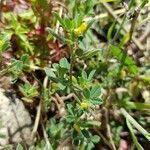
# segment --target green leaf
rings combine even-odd
[[[89,50],[84,52],[82,57],[85,58],[89,58],[93,57],[93,56],[98,54],[100,50]]]
[[[62,36],[56,34],[54,30],[50,28],[46,28],[48,29],[46,30],[59,40],[64,43],[66,43],[65,37],[64,39]]]
[[[75,20],[70,20],[69,18],[65,18],[64,21],[66,27],[66,31],[67,30],[71,31],[74,27],[75,26],[74,21]]]
[[[87,122],[83,121],[85,122],[81,122],[81,127],[85,127],[83,128],[87,127],[89,128],[92,127],[100,127],[101,126],[101,122],[92,120],[93,121],[85,121]]]
[[[58,83],[58,86],[60,90],[65,90],[66,86],[61,83]]]
[[[92,142],[94,143],[98,143],[100,141],[100,137],[97,135],[95,135],[91,137]]]
[[[84,13],[87,14],[90,12],[90,9],[91,11],[94,5],[93,0],[86,0],[85,3],[85,9]]]
[[[83,94],[86,99],[89,99],[90,97],[90,92],[87,88],[83,90]]]
[[[71,104],[67,104],[67,109],[70,114],[74,116],[73,110],[73,106]]]
[[[150,109],[150,103],[146,103],[134,102],[129,101],[125,100],[122,100],[120,103],[121,106],[127,109],[134,109],[139,110]]]
[[[30,68],[30,62],[29,55],[27,54],[23,54],[25,55],[22,55],[20,60],[23,62],[23,69],[24,71],[28,71]]]
[[[63,28],[66,28],[64,21],[65,20],[61,18],[58,14],[59,13],[54,12],[53,15],[54,13],[55,18],[59,21]]]
[[[60,35],[56,34],[54,30],[50,28],[47,27],[46,30],[60,41],[64,43],[68,43],[66,44],[70,45],[68,44],[72,45],[74,43],[69,39],[67,39],[63,37]]]
[[[141,6],[140,7],[142,8],[147,4],[149,0],[143,0]]]
[[[119,48],[117,46],[111,45],[110,48],[111,53],[124,65],[126,65],[131,73],[136,74],[138,73],[138,68],[135,64],[135,63],[131,57],[127,56],[127,54],[126,54]]]
[[[50,77],[56,78],[56,76],[52,69],[47,67],[44,69],[47,76]]]
[[[1,133],[0,134],[0,139],[6,139],[6,135]]]
[[[9,48],[10,46],[8,42],[4,42],[4,44],[2,45],[0,45],[0,52],[3,52]]]
[[[129,121],[126,119],[126,123],[129,129],[134,143],[138,150],[145,150],[143,148],[138,141],[135,135],[132,127]]]
[[[91,81],[92,80],[94,75],[96,71],[97,70],[92,70],[89,75],[88,77],[88,81]]]
[[[136,4],[136,0],[131,0],[128,5],[130,11],[131,7],[132,7]]]
[[[18,75],[18,76],[22,73],[23,67],[23,62],[19,60],[13,60],[11,66],[10,65],[10,70],[14,75]]]
[[[82,78],[85,80],[87,80],[87,74],[83,69],[82,74]]]
[[[94,98],[89,101],[94,105],[100,105],[104,102],[99,98]]]
[[[150,133],[145,130],[132,116],[123,108],[120,109],[121,112],[128,121],[142,134],[144,135],[142,136],[145,136],[145,139],[146,137],[149,142],[150,140]]]
[[[0,34],[0,53],[5,51],[6,50],[10,47],[9,39],[6,35]]]
[[[33,10],[26,10],[21,13],[17,15],[20,17],[22,18],[20,19],[29,20],[33,22],[35,22],[33,20],[37,19],[36,18],[34,15],[34,14]],[[31,19],[32,17],[32,20]]]
[[[95,147],[93,143],[92,142],[88,142],[86,146],[86,150],[91,150]]]
[[[92,25],[94,22],[94,20],[93,20],[89,22],[85,31],[84,30],[84,35]]]
[[[36,86],[32,85],[28,83],[26,83],[24,84],[19,86],[19,89],[23,95],[27,98],[32,98],[38,96],[38,92]]]
[[[59,67],[58,76],[59,78],[64,79],[65,74],[68,72],[68,69]]]
[[[92,88],[90,92],[91,98],[96,98],[100,96],[101,92],[101,87],[98,85],[97,85],[93,87]]]
[[[24,64],[29,64],[29,55],[27,54],[25,54],[21,56],[21,60],[23,63]]]
[[[67,59],[65,58],[63,58],[59,61],[60,67],[65,68],[69,70],[70,69],[70,65]]]
[[[71,123],[75,121],[75,117],[71,115],[67,115],[66,117],[66,121],[69,123]]]
[[[22,47],[28,52],[29,51],[30,51],[32,55],[33,53],[33,47],[31,43],[29,41],[27,36],[23,33],[19,33],[16,35],[20,38],[21,42],[20,42]]]
[[[109,42],[112,38],[112,33],[114,29],[116,22],[115,20],[108,30],[107,34],[107,38]]]
[[[129,41],[130,37],[130,33],[126,33],[123,37],[118,46],[121,47],[123,46]]]
[[[16,150],[24,150],[23,146],[20,144],[18,144],[16,148]]]

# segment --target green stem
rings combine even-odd
[[[72,77],[73,65],[74,59],[73,52],[70,58],[71,59],[70,62],[70,69],[69,73],[70,83],[71,88],[72,86]]]
[[[125,101],[125,100],[120,103],[122,107],[124,107],[128,109],[135,109],[139,110],[150,109],[150,104],[146,103],[133,102]]]
[[[126,118],[126,123],[130,131],[130,133],[132,137],[134,143],[138,150],[145,150],[143,148],[139,143],[134,133],[132,126],[128,120]]]
[[[148,140],[149,142],[150,140],[150,133],[147,132],[135,119],[123,108],[120,109],[120,110],[123,115],[135,128],[140,132],[142,133],[140,134],[143,134]]]
[[[118,30],[117,31],[112,41],[112,43],[114,43],[118,37],[119,34],[121,30],[122,29],[126,19],[126,14],[125,14],[121,23]]]

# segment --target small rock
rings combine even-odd
[[[1,89],[0,90],[0,136],[0,147],[8,145],[6,144],[10,144],[21,143],[19,142],[25,143],[28,145],[30,145],[32,140],[30,138],[32,127],[32,122],[30,116],[28,112],[25,108],[24,105],[21,100],[17,99],[18,98],[14,99],[13,100],[5,96]]]

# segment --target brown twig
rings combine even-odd
[[[31,135],[31,139],[34,141],[35,136],[37,131],[40,119],[41,114],[41,110],[42,102],[40,99],[40,102],[37,108],[37,112],[35,120],[33,129]]]
[[[63,101],[68,100],[74,97],[74,93],[70,93],[69,95],[65,96],[63,96],[61,97]]]
[[[46,144],[45,149],[49,149],[48,150],[52,149],[52,147],[48,138],[48,136],[45,130],[43,123],[41,121],[41,125],[42,127],[43,133],[45,140]]]
[[[41,97],[39,104],[37,108],[37,112],[35,120],[33,129],[31,135],[31,139],[34,140],[38,127],[40,121],[41,113],[42,103],[42,99]],[[43,87],[46,88],[48,83],[48,78],[47,75],[44,79],[43,83]]]
[[[109,123],[109,115],[108,110],[109,109],[105,108],[105,113],[106,125],[107,131],[107,135],[109,138],[111,144],[112,150],[117,150],[114,143],[112,136],[111,129]]]
[[[108,13],[105,13],[97,15],[93,18],[94,17],[88,17],[83,20],[87,22],[89,21],[102,19],[108,17]],[[122,14],[121,15],[125,13],[126,11],[127,10],[123,8],[121,9],[115,10],[113,13],[116,15],[120,14],[118,15]]]

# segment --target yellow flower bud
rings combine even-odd
[[[82,102],[81,101],[80,106],[82,109],[87,109],[88,107],[88,103],[84,102]]]
[[[83,22],[78,28],[74,29],[74,33],[78,36],[82,35],[85,31],[87,28],[87,23]]]

